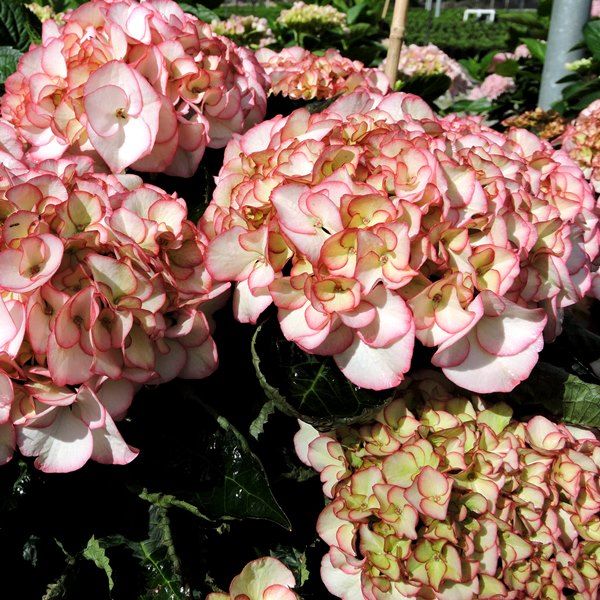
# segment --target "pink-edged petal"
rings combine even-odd
[[[68,407],[53,409],[59,413],[49,426],[43,428],[29,427],[17,427],[17,440],[21,453],[26,456],[36,456],[35,466],[44,472],[51,473],[64,473],[73,471],[82,467],[91,457],[93,445],[92,433],[86,425],[72,414]]]
[[[127,464],[136,458],[140,451],[126,444],[111,417],[107,415],[104,428],[95,429],[92,434],[93,436],[93,449],[91,458],[97,462],[104,464],[115,464],[122,465]]]
[[[342,353],[334,356],[335,362],[347,378],[355,384],[361,387],[378,390],[393,388],[398,385],[404,379],[404,375],[410,367],[414,344],[414,323],[406,335],[388,346],[379,348],[373,348],[355,336],[354,342]]]

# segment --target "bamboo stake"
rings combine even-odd
[[[390,0],[385,0],[382,12],[382,19],[385,19],[387,15],[389,8]]]
[[[394,8],[391,25],[390,32],[389,44],[385,67],[385,73],[390,81],[390,85],[393,87],[397,78],[400,55],[404,34],[409,0],[395,0]]]

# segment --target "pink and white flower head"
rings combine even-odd
[[[470,84],[469,78],[461,65],[442,50],[433,44],[422,46],[414,44],[402,46],[398,69],[401,76],[408,77],[427,75],[444,74],[450,78],[451,84],[449,91],[451,96],[463,93],[467,90]]]
[[[270,557],[263,557],[248,563],[239,574],[232,581],[228,593],[210,593],[205,600],[298,600],[298,596],[293,591],[295,580],[291,571],[277,559]]]
[[[494,73],[487,76],[482,83],[471,90],[468,95],[468,99],[473,100],[485,99],[494,100],[498,98],[502,95],[515,89],[515,83],[513,78],[502,76]]]
[[[245,46],[255,49],[263,48],[276,43],[276,39],[272,31],[266,18],[249,15],[234,15],[229,16],[226,20],[213,20],[211,23],[212,30],[219,35],[223,35],[231,39],[237,44],[241,46]]]
[[[234,309],[238,320],[254,323],[271,302],[277,306],[282,333],[306,352],[331,356],[353,384],[379,390],[399,385],[410,366],[415,338],[428,347],[438,348],[432,360],[456,383],[478,393],[509,391],[530,374],[545,339],[551,340],[560,330],[562,309],[582,298],[591,286],[590,266],[598,254],[597,206],[591,189],[570,157],[525,130],[512,129],[505,135],[483,126],[479,119],[453,115],[439,119],[421,99],[408,94],[379,95],[362,91],[346,96],[317,115],[303,110],[262,123],[228,145],[213,199],[199,225],[210,240],[206,266],[214,280],[235,282]]]
[[[202,262],[207,240],[188,219],[184,201],[155,187],[143,184],[137,176],[94,174],[91,158],[74,157],[34,164],[23,161],[19,147],[11,148],[13,161],[0,166],[0,194],[3,220],[0,234],[0,461],[8,461],[16,444],[23,455],[36,457],[36,466],[46,472],[66,472],[82,467],[89,458],[104,463],[125,464],[138,454],[122,440],[114,421],[123,418],[140,384],[165,382],[175,377],[200,378],[209,375],[217,366],[216,350],[201,304],[220,293],[224,285],[214,285]]]
[[[512,410],[504,403],[485,406],[478,396],[467,397],[436,373],[418,373],[402,389],[399,396],[378,415],[374,423],[321,433],[304,423],[295,438],[296,451],[303,462],[321,473],[325,494],[331,499],[318,518],[317,532],[330,547],[322,562],[321,577],[330,593],[344,600],[390,600],[398,598],[435,598],[443,600],[490,598],[565,598],[571,593],[580,598],[596,598],[600,590],[600,557],[597,548],[600,507],[598,454],[600,442],[590,431],[576,431],[538,416],[525,423],[512,420]],[[333,484],[329,475],[334,472],[338,474]]]
[[[20,138],[27,146],[27,156],[34,161],[59,158],[65,154],[89,154],[106,163],[114,173],[131,166],[138,171],[159,172],[188,177],[194,173],[206,147],[222,148],[235,133],[241,133],[262,119],[265,113],[267,80],[263,70],[248,49],[238,47],[228,39],[214,34],[209,25],[186,13],[172,0],[93,0],[65,14],[65,23],[44,22],[41,45],[34,47],[20,59],[18,69],[6,82],[6,93],[1,102],[2,117],[14,125]]]
[[[310,100],[315,99],[324,100],[360,89],[386,94],[389,88],[389,82],[382,70],[366,67],[359,61],[353,61],[342,56],[337,50],[329,49],[321,57],[299,47],[295,46],[276,52],[266,48],[258,50],[255,56],[271,80],[270,94],[278,94],[294,99]]]
[[[571,123],[557,141],[561,142],[563,148],[569,155],[582,169],[586,176],[592,184],[596,192],[600,194],[600,101],[596,100],[580,113],[578,117]]]

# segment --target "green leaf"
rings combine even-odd
[[[165,509],[174,507],[185,510],[202,519],[210,521],[211,519],[199,511],[197,507],[185,501],[179,499],[172,495],[157,493],[150,493],[145,489],[138,494],[140,498],[154,505]]]
[[[545,59],[546,49],[546,43],[540,40],[532,38],[523,38],[522,41],[527,47],[534,58],[543,63]]]
[[[267,422],[270,416],[275,412],[276,408],[275,404],[273,400],[269,400],[263,404],[257,417],[252,422],[249,427],[249,432],[252,437],[257,440],[264,430],[264,426]]]
[[[10,75],[16,71],[18,65],[18,61],[22,53],[14,48],[7,46],[0,46],[0,84],[3,84]]]
[[[27,50],[31,43],[37,42],[40,38],[41,28],[41,23],[33,13],[27,8],[22,0],[0,0],[0,39],[3,45],[12,47],[18,50],[23,51]]]
[[[291,523],[273,495],[263,466],[259,459],[251,450],[244,436],[225,418],[216,414],[214,410],[195,398],[217,422],[219,427],[209,440],[206,455],[209,471],[205,476],[211,483],[210,491],[194,493],[195,503],[201,505],[209,515],[216,518],[251,519],[264,519],[269,520],[291,531]]]
[[[275,549],[270,551],[271,556],[278,559],[290,569],[294,575],[298,587],[302,587],[308,580],[310,574],[307,565],[306,553],[301,551],[296,548],[282,545],[278,545]]]
[[[83,557],[93,562],[97,567],[105,572],[107,577],[109,590],[113,590],[114,584],[112,577],[112,569],[108,558],[103,547],[102,548],[99,542],[93,535],[88,542],[86,547],[83,551]]]
[[[146,592],[136,600],[191,600],[191,594],[188,587],[184,582],[181,576],[181,565],[173,541],[170,522],[167,508],[157,505],[151,505],[149,509],[149,516],[148,539],[141,541],[133,541],[121,535],[114,535],[98,539],[97,544],[104,550],[112,548],[123,547],[128,549],[139,563],[145,573],[146,585]]]
[[[296,417],[323,430],[330,430],[337,426],[352,423],[370,418],[392,398],[394,392],[389,390],[381,392],[360,388],[351,383],[340,371],[331,357],[324,357],[308,354],[299,349],[297,345],[286,340],[282,335],[276,320],[272,318],[257,328],[252,341],[252,357],[258,379],[268,399],[273,401],[278,408],[288,415]],[[261,359],[268,356],[268,360]]]
[[[515,77],[519,70],[519,63],[515,60],[507,60],[500,63],[495,66],[495,73],[502,76],[507,77]]]
[[[590,427],[600,427],[600,386],[585,382],[563,369],[540,361],[533,370],[529,378],[511,392],[509,398],[533,407],[542,406],[565,421],[572,424]]]
[[[205,6],[201,4],[193,4],[195,5],[183,2],[178,3],[182,9],[186,12],[191,14],[195,16],[203,22],[210,23],[214,20],[218,20],[219,18],[217,14]]]
[[[438,98],[447,92],[451,85],[451,79],[445,74],[440,73],[432,75],[421,75],[415,76],[402,80],[400,87],[402,91],[418,95],[428,102],[431,103]]]
[[[600,59],[600,20],[592,20],[587,22],[583,29],[584,41],[595,59]]]
[[[365,9],[366,9],[367,5],[366,3],[359,3],[350,8],[347,12],[347,24],[350,25],[357,22],[357,21],[362,14]]]

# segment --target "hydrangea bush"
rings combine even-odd
[[[211,25],[214,32],[219,35],[223,35],[233,40],[236,44],[246,46],[255,49],[266,47],[276,42],[273,32],[269,26],[268,22],[265,18],[261,18],[251,15],[242,16],[238,15],[232,15],[225,20],[212,20]]]
[[[451,97],[466,92],[470,85],[469,78],[460,64],[449,56],[442,50],[433,44],[422,46],[414,44],[402,46],[398,69],[401,76],[408,77],[441,74],[447,75],[451,81],[449,90]]]
[[[596,100],[583,110],[575,120],[567,126],[566,130],[558,140],[571,158],[577,162],[598,193],[600,193],[600,101]]]
[[[322,562],[321,577],[331,594],[345,600],[382,600],[396,598],[478,599],[515,598],[565,598],[596,599],[600,583],[600,556],[598,546],[600,498],[599,477],[600,441],[589,431],[568,429],[539,415],[523,423],[512,419],[512,410],[505,404],[484,403],[479,396],[466,396],[435,374],[418,374],[370,424],[321,433],[303,422],[294,440],[299,458],[320,473],[325,495],[331,500],[318,518],[317,529],[320,536],[330,547]]]
[[[125,464],[138,453],[124,443],[113,421],[124,417],[135,392],[141,385],[163,383],[176,377],[203,378],[217,369],[216,348],[201,304],[218,295],[224,286],[214,286],[203,262],[206,240],[187,216],[186,202],[132,175],[115,176],[95,172],[89,157],[65,157],[32,164],[26,158],[13,127],[0,121],[2,140],[0,183],[3,228],[0,246],[0,333],[1,363],[0,461],[9,461],[17,444],[23,456],[36,456],[36,466],[47,473],[77,470],[90,459],[105,463]]]
[[[283,27],[297,32],[306,33],[317,33],[325,31],[329,29],[338,27],[343,28],[346,24],[346,14],[329,5],[308,4],[301,1],[295,1],[290,9],[282,10],[277,19],[277,23]]]
[[[359,61],[353,61],[342,56],[337,50],[329,49],[321,57],[298,46],[294,46],[277,52],[269,49],[260,49],[256,54],[257,59],[268,75],[271,81],[270,94],[277,94],[294,99],[310,100],[314,99],[323,100],[362,89],[385,94],[389,88],[389,81],[383,72],[378,69],[367,68]]]
[[[598,252],[597,208],[593,192],[570,157],[523,129],[502,134],[483,126],[478,119],[451,116],[439,119],[422,100],[408,94],[377,95],[359,91],[337,101],[325,111],[311,115],[304,109],[265,122],[228,144],[214,197],[199,226],[211,240],[207,250],[207,268],[216,281],[235,281],[234,308],[237,319],[253,323],[272,302],[276,305],[283,334],[306,352],[331,356],[349,380],[362,388],[383,389],[399,385],[410,366],[415,339],[436,350],[431,360],[454,382],[477,393],[509,391],[528,376],[546,339],[551,341],[560,330],[562,309],[580,300],[590,287],[590,267]]]
[[[206,147],[222,148],[235,133],[242,132],[262,119],[265,115],[267,78],[249,49],[238,47],[228,39],[214,34],[209,25],[186,13],[172,0],[118,1],[93,0],[68,13],[62,26],[52,20],[44,21],[41,45],[33,48],[20,59],[18,70],[6,80],[6,92],[1,101],[2,116],[16,127],[19,136],[28,147],[26,156],[33,161],[59,158],[66,154],[92,154],[116,173],[128,167],[139,171],[159,172],[188,177],[195,172]]]

